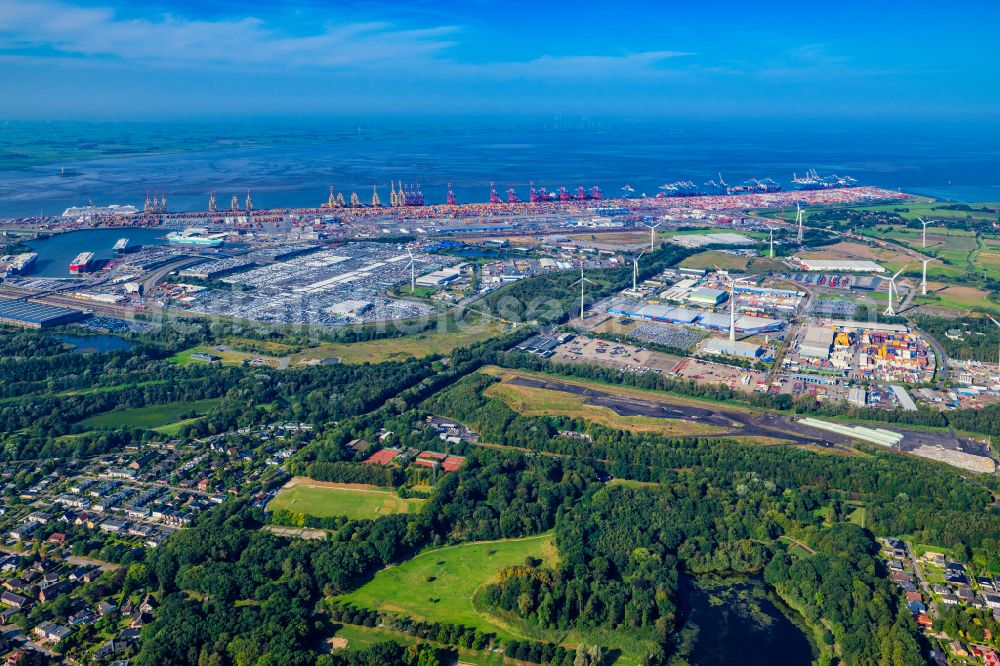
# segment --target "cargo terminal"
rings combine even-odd
[[[936,362],[932,347],[920,334],[904,325],[842,320],[832,320],[821,325],[805,325],[796,332],[792,349],[783,362],[786,370],[796,373],[812,373],[869,382],[921,383],[933,379]]]

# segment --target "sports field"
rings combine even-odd
[[[161,404],[96,414],[80,422],[85,426],[91,428],[115,428],[127,426],[152,429],[176,423],[182,415],[193,411],[202,414],[215,407],[221,402],[221,398],[216,398],[190,402],[178,402]]]
[[[492,618],[481,615],[474,607],[473,598],[478,588],[494,580],[503,567],[522,564],[528,556],[542,560],[545,566],[555,564],[556,552],[551,532],[520,539],[469,543],[426,551],[399,565],[382,570],[371,581],[352,593],[342,596],[338,600],[369,608],[398,612],[415,619],[465,624],[496,633],[502,637],[523,637],[511,633]]]
[[[417,511],[424,500],[419,499],[402,499],[393,491],[362,484],[337,484],[318,482],[302,477],[296,477],[288,482],[267,506],[268,511],[283,510],[318,517],[344,516],[352,520],[371,519],[398,513],[412,513]]]

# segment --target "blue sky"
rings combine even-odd
[[[149,0],[0,0],[0,118],[100,118],[123,119],[273,115],[354,116],[371,114],[408,115],[655,117],[699,119],[934,120],[988,122],[1000,116],[1000,49],[995,44],[1000,5],[997,1],[907,2],[873,0],[738,2],[545,2],[472,0],[465,2],[275,2],[153,2]]]

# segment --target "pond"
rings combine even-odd
[[[63,335],[58,336],[58,339],[63,342],[74,346],[73,353],[88,353],[105,352],[117,350],[131,350],[133,345],[127,341],[117,336],[100,334],[100,335],[79,336]]]
[[[809,666],[815,657],[813,647],[807,635],[789,617],[794,617],[794,611],[783,607],[780,600],[769,594],[763,580],[758,577],[724,578],[682,576],[680,583],[680,599],[681,611],[686,621],[678,633],[677,653],[692,664],[723,666],[771,666],[775,664]]]

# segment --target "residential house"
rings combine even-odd
[[[72,629],[51,622],[45,621],[36,626],[33,631],[33,634],[42,640],[57,643],[64,639],[72,633]]]
[[[0,596],[0,602],[12,608],[20,610],[25,608],[31,604],[30,600],[25,597],[9,591],[4,591]]]

